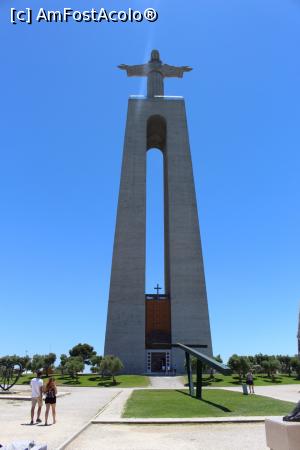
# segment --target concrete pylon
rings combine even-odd
[[[178,68],[162,64],[157,54],[159,63],[152,58],[148,64],[137,66],[119,66],[130,75],[148,76],[148,96],[143,98],[129,98],[128,108],[113,254],[105,345],[105,354],[113,354],[119,356],[124,365],[124,373],[146,373],[161,372],[168,369],[180,373],[184,371],[184,353],[176,347],[176,343],[184,343],[212,356],[212,348],[204,271],[193,174],[184,99],[176,97],[166,97],[161,95],[161,82],[156,81],[158,77],[179,76],[191,69],[185,66]],[[146,203],[146,153],[149,148],[157,148],[162,151],[164,163],[164,227],[165,249],[165,295],[145,294]],[[154,84],[149,83],[149,68]],[[155,86],[160,89],[156,96]],[[151,320],[156,313],[156,321]],[[158,72],[153,76],[153,70]]]

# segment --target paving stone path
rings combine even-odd
[[[184,388],[183,379],[183,377],[181,376],[172,377],[168,376],[153,376],[155,377],[150,377],[150,383],[152,388],[159,389],[180,389]]]

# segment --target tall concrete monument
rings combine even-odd
[[[111,275],[105,346],[105,354],[113,354],[119,356],[124,364],[126,373],[147,373],[160,372],[168,366],[180,373],[184,371],[184,354],[175,344],[182,343],[208,354],[212,356],[212,348],[203,262],[195,192],[184,99],[180,97],[164,97],[164,79],[171,77],[182,78],[184,73],[193,70],[187,66],[176,67],[161,63],[158,50],[152,50],[150,61],[146,64],[129,66],[123,64],[118,67],[126,71],[128,76],[142,76],[148,79],[148,91],[146,97],[129,97],[117,215]],[[159,286],[156,293],[145,293],[146,204],[146,152],[152,148],[160,149],[163,155],[164,167],[164,231],[165,259],[164,263],[165,277],[164,294],[159,294]]]

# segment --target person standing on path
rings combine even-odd
[[[31,389],[31,398],[32,402],[31,411],[31,420],[30,424],[33,425],[34,423],[34,416],[36,404],[38,404],[37,414],[37,418],[36,423],[41,423],[40,414],[41,416],[42,402],[43,382],[41,378],[41,372],[37,370],[36,377],[37,378],[33,378],[30,383]]]
[[[250,369],[246,376],[246,383],[249,389],[249,394],[254,394],[254,383],[253,374],[251,370]]]
[[[51,405],[52,412],[53,424],[57,423],[56,422],[56,400],[57,390],[54,378],[50,377],[48,381],[44,390],[44,392],[46,395],[45,402],[46,406],[45,419],[45,426],[49,425],[48,424],[48,420],[50,405]]]

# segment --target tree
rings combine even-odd
[[[240,369],[243,377],[245,377],[250,368],[250,363],[247,357],[245,356],[241,356],[240,359]]]
[[[262,361],[261,365],[263,368],[268,377],[272,377],[271,376],[270,368],[269,359],[266,359]]]
[[[239,374],[240,370],[240,359],[238,355],[237,354],[233,354],[229,359],[228,361],[228,365],[232,371],[232,372],[237,373]]]
[[[118,357],[114,356],[112,356],[110,362],[110,370],[113,380],[113,384],[115,384],[116,383],[115,376],[117,373],[121,371],[124,367],[122,362]]]
[[[39,371],[37,370],[42,370],[45,364],[44,357],[45,356],[38,354],[34,354],[36,355],[33,355],[30,366],[31,366],[31,370],[34,372]]]
[[[271,377],[273,382],[275,380],[275,376],[276,372],[280,369],[280,363],[276,358],[272,357],[271,357],[267,360],[262,361],[262,366],[266,372],[268,377]]]
[[[214,355],[214,359],[219,362],[222,363],[223,363],[223,360],[220,354],[219,354],[215,356]]]
[[[28,356],[27,355],[22,357],[17,355],[8,355],[0,358],[0,363],[5,364],[12,364],[12,365],[16,364],[20,364],[22,373],[27,370],[30,366],[30,357]]]
[[[254,356],[248,355],[247,358],[252,368],[253,365],[255,365],[256,361]]]
[[[61,372],[62,375],[64,375],[65,367],[66,363],[68,359],[68,356],[65,354],[61,354],[60,359],[60,366],[59,364],[58,368]]]
[[[196,373],[197,369],[197,358],[195,356],[191,355],[190,356],[190,363],[191,371],[192,373]],[[203,372],[205,373],[209,370],[209,366],[203,363],[202,368]],[[186,358],[184,361],[184,365],[185,369],[187,369],[186,364]]]
[[[195,356],[191,355],[190,356],[190,361],[191,371],[194,372],[196,371],[197,362],[197,358]],[[184,363],[185,369],[187,369],[186,364],[186,360],[185,358]]]
[[[102,378],[104,378],[105,375],[109,375],[110,373],[110,362],[109,357],[105,356],[104,356],[102,360],[101,359],[100,367],[99,367]]]
[[[17,362],[21,364],[22,368],[22,372],[23,372],[29,369],[31,361],[30,357],[27,354],[26,356],[20,357],[19,356]]]
[[[209,378],[213,380],[215,372],[217,372],[217,370],[216,370],[211,367],[207,366],[207,368],[209,368],[210,375]],[[213,358],[217,361],[222,364],[223,360],[221,357],[220,353],[219,355],[214,356]]]
[[[71,378],[76,378],[77,382],[78,380],[78,373],[83,371],[84,369],[84,363],[81,357],[80,356],[72,357],[72,356],[68,358],[65,364],[65,369]]]
[[[291,366],[293,370],[297,373],[298,378],[300,378],[300,361],[298,357],[299,356],[294,356],[296,357],[291,358]]]
[[[268,355],[264,355],[261,353],[254,355],[255,364],[258,365],[262,366],[262,362],[269,359],[271,357]]]
[[[278,359],[281,365],[281,371],[284,373],[288,374],[288,376],[291,376],[292,367],[291,364],[292,357],[287,355],[277,355],[276,359]]]
[[[270,366],[271,376],[273,381],[275,380],[275,376],[278,370],[280,370],[281,364],[280,366],[280,362],[275,358],[271,358],[273,359],[270,359]]]
[[[51,368],[52,369],[54,364],[56,360],[56,354],[54,353],[50,353],[43,356],[44,362],[43,369],[45,370],[47,378],[49,376],[49,372]]]
[[[93,355],[90,360],[91,362],[91,371],[94,373],[100,373],[100,368],[101,362],[103,358],[102,356],[98,355]]]
[[[102,374],[102,378],[105,374],[109,375],[108,374],[112,376],[113,381],[114,385],[116,383],[115,376],[120,370],[124,367],[123,364],[119,358],[113,355],[107,355],[105,356],[104,356],[100,364],[100,370]]]
[[[250,364],[248,358],[244,356],[240,356],[236,354],[233,354],[229,359],[228,364],[232,371],[238,374],[239,376],[239,380],[242,381],[242,378],[245,377],[250,367]]]
[[[261,365],[257,364],[253,364],[251,367],[252,372],[255,373],[261,373],[262,371],[263,370]]]
[[[97,354],[96,353],[93,347],[86,343],[83,344],[79,343],[71,349],[69,351],[70,356],[73,357],[81,357],[84,363],[89,365],[91,363],[90,361],[92,356]]]

